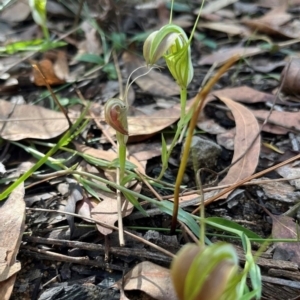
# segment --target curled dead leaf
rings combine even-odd
[[[38,86],[46,86],[45,79],[49,85],[57,85],[65,83],[69,75],[69,70],[67,60],[66,53],[62,51],[58,51],[55,56],[49,53],[45,58],[38,62],[32,62],[33,68],[33,82]]]

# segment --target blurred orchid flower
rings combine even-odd
[[[174,259],[171,266],[171,276],[177,295],[180,300],[203,300],[208,299],[212,300],[239,299],[237,296],[241,277],[238,270],[238,257],[235,250],[232,245],[223,243],[216,243],[209,246],[205,247],[194,244],[187,244],[182,248]]]
[[[193,77],[194,72],[191,59],[190,42],[186,34],[183,29],[176,25],[172,24],[167,24],[161,28],[161,29],[150,34],[146,40],[143,47],[143,54],[146,61],[148,65],[154,65],[159,58],[164,57],[167,65],[173,77],[181,88],[187,88]]]

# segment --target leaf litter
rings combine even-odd
[[[274,164],[281,159],[279,152],[263,156],[261,152],[261,140],[280,145],[281,152],[287,154],[290,149],[285,139],[287,132],[297,134],[299,130],[299,114],[296,99],[298,95],[297,82],[299,67],[296,60],[288,66],[289,56],[298,52],[299,36],[293,10],[298,1],[291,1],[289,10],[279,1],[254,1],[253,12],[237,8],[238,1],[226,1],[218,0],[205,5],[203,17],[208,21],[198,25],[199,38],[194,44],[196,65],[201,67],[200,73],[206,73],[205,65],[222,65],[236,52],[245,58],[236,67],[232,68],[224,78],[208,97],[206,106],[197,126],[224,148],[217,164],[218,172],[225,168],[223,155],[227,156],[226,165],[241,157],[237,163],[230,166],[227,173],[218,184],[233,184],[252,174],[258,169]],[[160,164],[154,159],[162,153],[158,138],[161,131],[172,130],[180,116],[180,104],[164,108],[157,102],[158,97],[164,101],[177,99],[180,91],[174,81],[164,70],[153,70],[145,76],[136,78],[148,70],[142,68],[131,76],[135,82],[131,87],[131,101],[137,111],[141,102],[154,101],[151,110],[146,108],[143,115],[129,117],[129,162],[134,165],[130,171],[138,170],[140,174],[146,174],[149,167],[154,168]],[[117,86],[116,77],[101,65],[101,59],[106,57],[107,42],[101,32],[89,24],[85,29],[82,36],[68,36],[67,40],[76,50],[65,49],[54,54],[49,53],[34,58],[34,62],[39,65],[49,84],[60,86],[73,78],[69,71],[79,76],[91,70],[97,74],[80,80],[80,87],[95,105],[102,108],[101,92],[107,84],[106,77]],[[3,79],[4,85],[0,89],[4,99],[0,101],[1,123],[1,139],[10,141],[32,142],[28,139],[48,140],[56,138],[68,130],[69,125],[63,114],[48,108],[31,104],[30,97],[35,97],[32,91],[22,93],[28,104],[16,105],[11,102],[12,92],[16,93],[25,86],[20,84],[11,88],[8,94],[8,79]],[[85,176],[74,182],[80,189],[79,195],[75,196],[70,192],[60,204],[56,199],[57,193],[44,193],[45,197],[35,191],[34,186],[38,183],[42,189],[52,189],[58,184],[69,180],[69,174],[61,176],[59,172],[49,179],[41,177],[49,171],[45,166],[37,176],[38,180],[34,177],[24,184],[33,184],[29,191],[37,196],[31,205],[40,208],[43,202],[46,207],[57,208],[64,204],[67,212],[76,212],[83,217],[90,217],[113,226],[117,220],[115,190],[103,184],[83,191]],[[168,273],[168,269],[148,261],[138,264],[134,267],[127,255],[126,265],[116,265],[110,260],[108,239],[115,248],[112,230],[97,224],[97,231],[81,237],[102,243],[108,249],[105,255],[108,269],[120,268],[127,271],[124,281],[124,290],[139,289],[156,299],[173,299],[174,293]],[[106,137],[101,137],[101,143],[89,143],[93,139],[99,139],[100,130],[93,125],[91,118],[87,116],[90,122],[80,138],[73,145],[77,151],[72,154],[77,159],[85,157],[88,162],[68,166],[79,172],[83,170],[100,177],[115,181],[112,165],[116,163],[116,153],[108,150]],[[236,207],[236,214],[227,209],[228,217],[237,220],[248,221],[247,217],[253,215],[258,218],[249,219],[250,229],[260,228],[259,234],[266,236],[270,231],[269,226],[262,222],[253,205],[245,201],[243,197],[237,201],[234,195],[227,199],[229,207]],[[125,79],[135,68],[145,65],[136,53],[136,44],[132,43],[129,49],[117,58]],[[273,237],[286,238],[296,238],[297,229],[292,218],[273,217]],[[161,22],[165,22],[168,9],[163,5],[150,10],[145,8],[139,11],[144,18],[135,24],[143,24],[150,29],[155,27],[151,15],[157,11]],[[282,213],[296,201],[275,205],[285,197],[276,197],[266,190],[260,201],[274,197],[268,201],[276,206],[273,210]],[[276,243],[278,253],[287,248],[287,256],[276,256],[282,260],[289,260],[293,253],[297,254],[296,244],[286,243]],[[2,149],[5,155],[1,156],[2,177],[10,171],[14,155]],[[98,14],[98,20],[103,28],[108,16],[114,15],[116,6],[106,0],[106,11]],[[97,61],[78,61],[74,64],[73,53],[96,54],[102,58]],[[72,238],[76,239],[80,225],[76,219],[68,217],[60,219],[62,224],[68,219]],[[33,76],[33,87],[40,92],[46,82],[36,72],[28,71],[27,77]],[[289,174],[297,175],[297,166],[285,166],[276,171],[280,176],[289,179]],[[192,86],[188,108],[192,105],[194,95],[201,84],[202,76],[196,76]],[[45,212],[39,230],[48,230],[47,226],[58,226],[59,220],[52,222]],[[127,186],[137,193],[145,193],[135,175]],[[195,194],[183,195],[189,202],[199,196],[189,184],[194,180],[189,176],[184,184]],[[136,214],[133,204],[123,198],[126,207],[123,217]],[[12,12],[7,10],[7,22],[21,22],[26,14],[14,17]],[[278,94],[280,71],[283,66],[287,75],[282,75],[284,96]],[[224,113],[222,122],[208,114],[208,105],[218,113]],[[208,213],[218,214],[224,202],[207,207]],[[76,273],[65,264],[58,272],[67,281],[67,272]],[[72,14],[64,12],[65,20],[60,26],[67,29],[66,24],[72,25]],[[179,10],[187,30],[191,23],[188,14]],[[71,87],[60,95],[70,98],[77,96]],[[216,37],[217,52],[213,52],[208,40]],[[282,190],[294,196],[294,187],[282,185]],[[231,112],[212,101],[216,98],[224,102]],[[9,80],[21,79],[9,70],[6,75]],[[171,169],[176,169],[178,165],[176,154],[172,159]],[[43,255],[24,247],[25,253],[32,255]],[[269,105],[276,101],[276,109],[269,115]],[[135,27],[128,23],[123,25],[125,32]],[[267,117],[269,123],[260,131],[260,125]],[[250,189],[251,196],[259,197],[260,192]],[[60,6],[53,14],[60,17],[62,11]],[[162,192],[161,183],[154,183],[155,188]],[[95,256],[86,250],[91,263]],[[56,161],[46,166],[55,170]],[[59,255],[59,248],[53,246],[54,253]],[[77,261],[85,262],[80,253]],[[65,229],[58,229],[62,237]],[[42,145],[34,144],[43,152]],[[237,36],[241,36],[246,39],[241,42]],[[108,132],[114,139],[114,130]],[[19,159],[26,160],[22,153]],[[132,249],[141,246],[135,243]],[[89,4],[96,13],[97,8]],[[120,34],[121,43],[126,44]],[[110,94],[118,95],[114,89]],[[52,256],[45,250],[44,255]],[[138,149],[136,141],[141,141]],[[14,152],[15,146],[9,145]],[[229,40],[227,34],[234,37]],[[101,125],[104,119],[99,117]],[[262,66],[262,59],[267,63]],[[93,285],[99,282],[94,279]],[[257,89],[257,81],[261,88]],[[77,116],[70,119],[76,120]]]

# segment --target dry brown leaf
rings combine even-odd
[[[220,125],[219,124],[218,122],[213,119],[209,118],[204,114],[202,114],[197,125],[198,128],[208,133],[215,135],[223,133],[227,131],[225,128]]]
[[[268,122],[272,125],[277,125],[276,127],[280,126],[282,130],[281,129],[282,134],[286,133],[288,131],[295,130],[299,131],[300,129],[300,116],[299,112],[274,111],[273,109],[269,118]],[[259,120],[264,120],[268,117],[269,113],[269,111],[263,110],[252,110],[252,112],[255,116],[255,117],[261,119]],[[272,130],[272,127],[269,127],[270,130]],[[274,131],[277,128],[273,127]],[[266,131],[265,127],[263,131]],[[274,133],[276,132],[272,131],[270,131]]]
[[[300,38],[299,29],[299,24],[292,22],[288,23],[292,18],[291,14],[286,13],[287,6],[285,1],[281,6],[273,8],[270,12],[259,18],[253,19],[243,19],[242,22],[253,29],[271,35],[279,36],[287,38],[293,38],[297,39]]]
[[[94,157],[97,158],[111,162],[112,161],[118,157],[116,153],[111,151],[106,151],[98,149],[95,149],[81,144],[75,143],[74,144],[75,146],[77,151],[81,152]],[[139,162],[135,157],[131,156],[128,158],[130,159],[128,160],[136,166],[137,166],[137,169],[140,173],[145,174],[145,170],[144,166],[140,163]]]
[[[241,159],[230,168],[226,176],[219,184],[220,185],[233,184],[253,174],[255,171],[258,163],[260,151],[260,135],[256,138],[260,131],[259,125],[255,117],[251,111],[247,108],[240,104],[228,98],[222,97],[218,98],[227,105],[231,110],[235,120],[236,124],[236,132],[234,146],[234,154],[232,162],[235,162],[241,155],[245,154],[242,159]],[[256,139],[252,147],[248,150],[249,146],[253,143],[255,137]]]
[[[295,186],[295,187],[298,191],[300,188],[300,179],[293,179],[289,180],[291,177],[292,178],[300,177],[300,167],[297,165],[289,164],[284,166],[283,166],[276,169],[275,171],[281,176],[287,179],[288,179],[289,181],[290,185]]]
[[[17,188],[16,187],[0,208],[1,221],[0,234],[1,245],[0,252],[0,300],[9,300],[15,280],[15,273],[20,270],[20,263],[16,261],[16,256],[19,250],[25,226],[25,206],[24,197],[25,191],[23,182]]]
[[[96,207],[91,210],[91,216],[94,220],[103,222],[104,223],[110,225],[114,225],[115,223],[118,219],[117,196],[116,194],[111,193],[111,198],[108,197],[99,203]],[[130,215],[134,207],[131,203],[122,196],[122,216],[124,217]],[[110,234],[113,230],[109,228],[107,228],[97,224],[96,226],[97,226],[98,231],[104,235],[106,235]],[[138,185],[137,188],[136,192],[139,192],[141,189],[141,185]]]
[[[271,94],[259,91],[254,89],[247,86],[241,86],[239,87],[222,89],[214,92],[212,94],[218,97],[222,97],[223,96],[231,99],[235,101],[246,103],[270,102],[276,101],[275,100],[275,96]]]
[[[200,29],[204,28],[221,32],[225,32],[226,34],[234,36],[235,35],[239,35],[247,37],[248,36],[252,33],[251,32],[249,29],[242,25],[237,23],[233,23],[215,22],[199,22],[197,26]]]
[[[201,15],[206,14],[211,14],[216,12],[221,9],[234,3],[238,1],[239,0],[214,0],[216,1],[212,1],[208,3],[207,3],[201,11]],[[198,9],[194,12],[197,14],[198,14]]]
[[[176,300],[178,299],[175,293],[169,270],[153,263],[146,261],[137,265],[130,271],[125,275],[124,282],[124,290],[139,290],[144,292],[149,295],[153,298],[159,300]],[[122,282],[118,282],[117,285],[120,286]]]
[[[264,73],[269,73],[273,71],[275,69],[279,67],[283,67],[286,66],[287,62],[285,60],[277,61],[271,61],[267,60],[264,58],[258,58],[256,59],[252,59],[252,61],[250,63],[252,69],[259,72]]]
[[[76,206],[76,213],[83,217],[91,218],[91,217],[90,213],[92,209],[96,207],[99,202],[98,200],[94,198],[90,198],[84,197],[83,200],[79,201]],[[85,221],[90,222],[89,220],[85,220]]]
[[[69,76],[69,70],[66,53],[63,51],[50,51],[46,53],[45,52],[44,57],[41,61],[37,62],[32,61],[32,65],[37,65],[38,67],[37,69],[33,67],[33,82],[38,86],[47,86],[43,77],[44,76],[46,80],[49,85],[57,85],[65,83]]]
[[[153,70],[146,75],[139,78],[135,81],[138,86],[144,91],[150,93],[151,95],[155,95],[167,97],[180,94],[180,90],[179,87],[172,78],[169,76],[164,75],[158,71]],[[122,56],[124,63],[128,75],[136,69],[141,66],[145,66],[145,62],[135,55],[126,51]],[[147,72],[148,68],[141,68],[132,74],[132,80],[143,74]]]
[[[237,129],[233,128],[231,129],[230,129],[225,132],[218,134],[216,138],[217,140],[218,145],[222,146],[227,149],[230,150],[234,150],[234,144],[236,132],[236,130]]]
[[[103,222],[110,225],[114,225],[118,218],[117,202],[115,193],[101,192],[99,190],[99,195],[103,200],[95,207],[91,211],[91,217],[96,220]],[[112,161],[117,158],[117,154],[115,152],[105,151],[74,143],[77,151],[84,153],[103,160]],[[123,217],[129,215],[132,211],[134,207],[131,203],[122,196],[122,213]],[[132,156],[130,156],[129,161],[136,165],[139,172],[143,174],[146,172],[142,164]],[[103,226],[97,225],[98,231],[105,235],[110,234],[112,230]],[[141,185],[139,184],[134,186],[134,191],[139,193],[141,189]]]
[[[300,59],[298,58],[293,58],[290,62],[290,63],[286,65],[282,72],[281,78],[282,86],[282,90],[286,93],[295,95],[296,94],[300,94],[300,87],[299,83],[300,79]]]
[[[135,158],[141,162],[146,162],[150,159],[161,155],[161,142],[158,142],[152,141],[149,143],[140,143],[132,144],[127,146],[129,153],[131,153]]]
[[[7,280],[3,281],[0,282],[0,299],[5,300],[9,300],[12,293],[13,289],[17,274],[13,274],[15,275],[10,276]]]
[[[278,216],[272,216],[273,222],[272,233],[272,237],[276,239],[299,239],[298,235],[300,227],[297,225],[291,217],[282,215]],[[273,244],[277,245],[276,246],[274,256],[275,259],[287,260],[300,264],[300,242],[278,242]]]
[[[242,57],[248,57],[260,54],[267,52],[267,51],[268,50],[257,47],[252,47],[254,46],[246,47],[237,46],[225,49],[222,49],[210,54],[202,56],[200,60],[198,62],[199,65],[209,65],[216,64],[216,66],[219,66],[225,63],[231,58],[236,55],[238,55]]]
[[[84,32],[85,36],[85,40],[81,43],[80,44],[80,54],[85,53],[99,55],[102,53],[102,47],[100,42],[99,35],[96,28],[89,23],[91,22],[85,21],[81,24],[81,28]]]
[[[282,0],[259,0],[257,4],[259,6],[270,8],[272,8],[282,6],[283,2]],[[288,3],[290,7],[296,5],[300,5],[300,0],[289,0]]]
[[[30,14],[31,11],[29,5],[27,1],[17,1],[6,7],[4,8],[6,9],[2,10],[1,17],[2,20],[8,22],[21,22],[27,19]]]
[[[260,135],[255,141],[250,150],[247,149],[249,147],[260,130],[258,123],[252,111],[231,99],[219,96],[218,98],[226,104],[231,110],[236,123],[236,133],[234,143],[234,154],[232,162],[236,161],[236,160],[248,150],[247,153],[235,164],[230,168],[226,176],[219,184],[220,186],[235,183],[253,174],[258,163],[260,151]],[[205,194],[205,199],[208,199],[218,193],[218,191],[212,191]],[[193,199],[200,197],[196,194],[183,197],[182,201]],[[213,100],[212,96],[207,98],[206,103]],[[224,89],[225,93],[229,91],[229,95],[233,89]],[[227,194],[218,199],[218,200],[226,198],[228,194]]]
[[[69,125],[65,117],[62,113],[54,111],[35,105],[17,105],[0,99],[0,136],[4,139],[15,141],[27,138],[44,139],[48,139],[56,137],[68,129]]]

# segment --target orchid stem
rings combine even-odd
[[[119,164],[119,168],[117,168],[117,184],[122,186],[122,182],[125,174],[126,154],[126,141],[127,137],[121,133],[117,131],[116,133],[116,137],[118,142],[118,150]],[[117,193],[117,206],[118,218],[119,238],[120,246],[124,246],[125,245],[124,234],[123,226],[122,209],[122,194],[120,190],[118,188]]]
[[[162,162],[162,168],[160,173],[157,179],[160,181],[168,167],[168,161],[173,150],[185,125],[186,125],[190,119],[186,120],[186,111],[187,93],[187,89],[185,88],[181,88],[180,93],[181,110],[181,114],[180,119],[177,124],[177,129],[175,135],[169,148],[167,151],[166,160]]]

